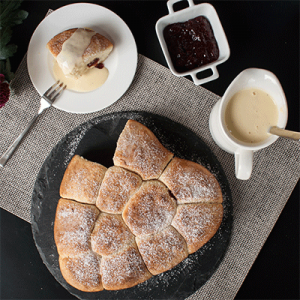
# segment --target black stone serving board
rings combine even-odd
[[[150,113],[133,111],[134,112],[117,112],[95,118],[79,126],[64,137],[53,149],[45,161],[37,177],[32,197],[31,218],[33,236],[38,250],[44,263],[58,282],[72,294],[80,299],[130,299],[134,300],[141,299],[183,299],[197,291],[212,275],[218,267],[224,256],[230,239],[232,224],[232,202],[229,184],[222,167],[212,152],[202,140],[194,133],[182,125],[164,117]],[[112,159],[115,149],[117,140],[128,119],[133,119],[145,125],[154,133],[164,146],[178,157],[183,158],[202,164],[212,172],[220,183],[223,195],[224,216],[220,228],[210,241],[171,270],[153,277],[147,281],[129,289],[117,291],[105,291],[88,293],[80,291],[69,285],[64,279],[60,271],[57,252],[53,233],[56,208],[59,198],[59,187],[66,168],[74,154],[78,154],[89,160],[97,162],[107,167],[114,165]]]

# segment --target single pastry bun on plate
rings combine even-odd
[[[88,69],[99,66],[109,55],[113,49],[113,45],[111,41],[102,35],[90,29],[84,28],[73,28],[62,32],[53,37],[47,44],[47,47],[52,55],[57,60],[58,64],[66,76],[78,78],[88,70]]]

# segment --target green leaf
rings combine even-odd
[[[6,61],[6,70],[5,68],[6,76],[8,77],[6,77],[8,81],[10,81],[14,78],[14,74],[15,73],[11,72],[11,66],[10,61],[8,58]]]
[[[24,19],[26,19],[29,13],[23,10],[18,10],[13,12],[12,12],[10,16],[9,17],[9,25],[7,26],[11,27],[15,25],[18,25],[22,23]]]
[[[0,61],[0,73],[4,75],[6,80],[9,82],[14,78],[14,74],[15,73],[11,72],[11,67],[9,59],[5,60],[7,61]]]
[[[0,48],[1,48],[7,44],[8,44],[11,38],[12,34],[12,29],[9,27],[8,27],[1,30],[0,31],[0,38],[1,36],[0,43]]]
[[[9,57],[13,56],[14,54],[17,50],[17,45],[11,44],[5,46],[0,48],[0,60],[4,60],[8,58]]]
[[[5,0],[0,2],[0,15],[1,19],[4,18],[6,18],[12,11],[16,10],[20,7],[22,0]]]
[[[22,0],[1,0],[0,3],[0,69],[2,74],[4,74],[9,82],[13,78],[14,74],[11,70],[10,62],[8,58],[13,56],[17,50],[17,45],[9,44],[12,36],[12,31],[11,27],[22,23],[24,19],[26,19],[29,13],[19,8],[21,4]]]
[[[7,10],[11,11],[19,8],[21,4],[22,0],[5,0],[0,2],[0,12],[2,13],[3,11],[7,11]]]
[[[26,19],[27,15],[22,12],[21,12],[19,16],[18,15],[18,8],[19,8],[22,1],[23,0],[10,0],[8,1],[1,1],[0,10],[0,28],[9,27],[14,25],[19,24],[20,20],[23,20],[24,16]]]

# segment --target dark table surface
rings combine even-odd
[[[203,87],[221,96],[234,78],[243,70],[250,67],[264,68],[273,72],[281,82],[287,98],[289,110],[289,117],[287,129],[299,131],[299,1],[209,1],[217,11],[228,39],[231,51],[231,55],[228,61],[218,67],[220,75],[219,79],[203,85]],[[279,218],[238,293],[235,299],[299,299],[299,182]],[[30,224],[1,209],[0,213],[1,229],[1,254],[0,277],[1,284],[0,299],[74,299],[52,276],[44,265],[34,244]],[[122,1],[89,1],[103,6],[115,12],[127,23],[135,38],[138,48],[138,52],[167,67],[155,31],[155,23],[161,17],[168,14],[166,1]],[[21,8],[29,12],[29,16],[22,25],[14,26],[12,42],[18,44],[18,50],[11,61],[13,71],[16,70],[26,52],[31,36],[50,8],[55,9],[67,4],[84,1],[36,1],[23,1]],[[184,1],[175,5],[175,10],[185,7],[188,2]]]

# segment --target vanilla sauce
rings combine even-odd
[[[72,90],[78,92],[88,92],[96,89],[104,84],[107,79],[109,74],[108,69],[104,67],[101,69],[99,69],[95,67],[90,69],[81,76],[77,78],[69,77],[65,76],[65,75],[62,70],[59,66],[57,62],[56,61],[54,62],[53,71],[56,80],[59,80],[63,82],[67,85],[67,89]]]
[[[109,74],[108,69],[104,67],[100,69],[95,67],[89,69],[80,76],[80,75],[77,76],[71,73],[75,67],[78,69],[78,73],[87,67],[86,66],[83,61],[82,56],[86,48],[89,46],[91,39],[95,33],[94,31],[90,31],[80,28],[74,32],[70,38],[63,43],[62,50],[57,56],[53,66],[53,71],[55,79],[63,82],[67,85],[67,89],[72,90],[78,92],[88,92],[96,89],[104,84],[107,79]]]
[[[254,88],[241,90],[232,96],[228,103],[225,110],[225,123],[228,130],[231,135],[242,142],[252,144],[262,142],[270,136],[268,132],[270,127],[277,125],[279,115],[278,108],[269,94],[264,91]]]

